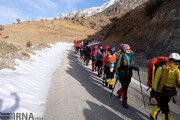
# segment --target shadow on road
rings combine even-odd
[[[149,117],[148,116],[137,109],[131,106],[129,106],[129,109],[124,109],[121,105],[121,101],[115,97],[110,98],[110,94],[111,92],[109,89],[102,86],[102,79],[97,76],[97,73],[93,72],[87,67],[85,65],[79,58],[79,54],[77,55],[72,52],[72,51],[68,53],[69,65],[72,67],[70,67],[65,71],[69,74],[79,82],[93,97],[102,103],[108,106],[112,109],[119,112],[119,114],[123,114],[123,116],[125,116],[129,119],[135,119],[140,120],[149,119]],[[121,117],[110,111],[106,108],[104,106],[100,106],[95,103],[88,101],[87,102],[91,108],[92,109],[85,109],[84,112],[85,117],[89,120],[90,119],[102,119],[103,117],[103,120],[106,118],[108,120],[113,120],[122,119]],[[102,114],[97,115],[97,111]],[[95,118],[92,117],[94,116]]]
[[[18,109],[20,101],[20,98],[19,98],[17,93],[13,92],[15,93],[11,93],[11,96],[14,96],[15,102],[13,106],[9,108],[4,108],[6,109],[2,110],[3,101],[4,100],[0,99],[0,120],[11,120],[13,115],[12,114]]]

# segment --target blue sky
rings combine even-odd
[[[16,18],[20,18],[22,20],[20,21],[35,20],[44,17],[48,18],[57,16],[62,13],[66,12],[70,13],[69,12],[75,11],[82,10],[87,8],[100,6],[109,1],[110,0],[0,0],[0,24],[4,25],[11,24],[14,22],[16,22]]]

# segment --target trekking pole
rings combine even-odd
[[[118,80],[118,78],[116,78],[116,81],[113,88],[112,87],[112,92],[111,92],[110,96],[111,98],[115,87]]]
[[[138,73],[140,85],[142,96],[143,102],[144,104],[144,108],[146,108],[144,98],[142,87],[140,76],[139,71],[138,72]]]
[[[176,101],[174,97],[173,98],[173,103],[177,104],[176,103]]]

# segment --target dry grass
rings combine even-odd
[[[30,42],[33,43],[34,46],[38,45],[42,43],[53,43],[61,41],[64,42],[71,42],[75,40],[78,40],[87,39],[89,35],[92,35],[96,33],[97,31],[81,25],[77,23],[73,23],[68,20],[69,21],[65,20],[61,20],[40,21],[34,21],[28,22],[30,21],[23,22],[20,24],[15,24],[4,26],[6,29],[2,31],[1,32],[0,40],[4,40],[9,41],[7,42],[12,43],[15,45],[20,46],[24,48],[26,48],[26,45],[28,41],[32,41]],[[61,38],[57,37],[60,36],[61,36]],[[9,36],[8,38],[5,36]]]
[[[2,25],[0,25],[0,31],[4,30],[4,26]]]

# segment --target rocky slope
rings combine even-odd
[[[156,11],[150,15],[145,14],[145,6],[147,5],[143,5],[133,10],[125,15],[119,20],[118,21],[108,33],[105,38],[103,42],[104,45],[113,45],[117,47],[118,48],[121,43],[126,43],[130,44],[131,48],[135,51],[137,59],[136,59],[140,64],[144,63],[144,65],[147,65],[147,60],[154,57],[159,56],[167,56],[172,52],[179,52],[180,50],[180,21],[179,23],[180,17],[180,1],[178,0],[172,0],[168,1],[164,1],[162,5],[156,8]]]
[[[95,15],[96,16],[100,15],[104,14],[103,15],[111,17],[116,16],[120,18],[121,17],[128,12],[133,9],[134,9],[140,5],[145,4],[143,3],[147,2],[147,0],[118,0],[118,2],[117,2],[114,4],[113,4],[103,11]]]
[[[142,4],[143,4],[148,0],[112,0],[99,7],[99,9],[101,9],[101,13],[100,10],[95,14],[88,15],[89,17],[86,16],[72,15],[66,17],[66,20],[70,20],[69,21],[74,23],[78,23],[89,28],[93,29],[97,31],[97,34],[92,36],[89,36],[89,39],[93,38],[96,39],[102,40],[111,27],[116,23],[119,18],[120,18],[125,14],[131,10],[137,7]],[[94,37],[98,35],[98,39],[97,37]],[[88,11],[88,9],[86,10],[87,11]],[[91,12],[91,9],[89,9],[90,10]]]

